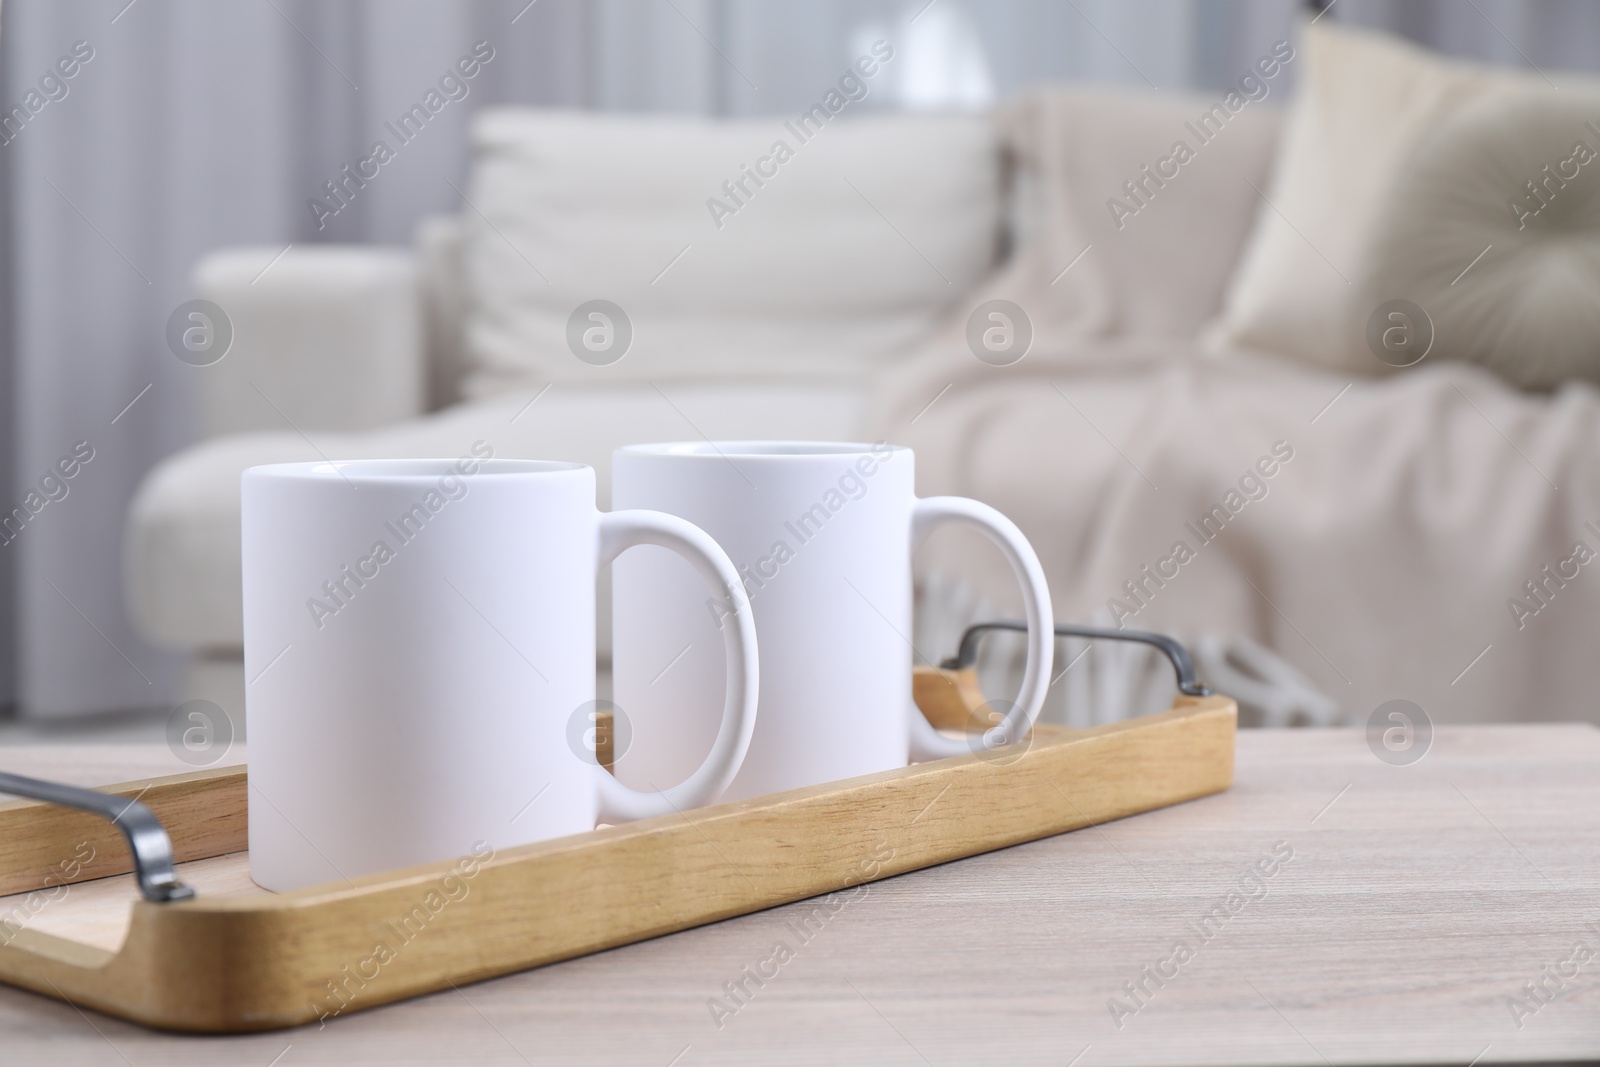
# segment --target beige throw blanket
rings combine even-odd
[[[870,431],[917,450],[920,494],[969,494],[1002,509],[1031,537],[1050,579],[1057,618],[1260,642],[1305,672],[1356,723],[1392,697],[1416,701],[1436,722],[1600,718],[1594,694],[1600,687],[1600,565],[1600,391],[1575,383],[1550,396],[1521,394],[1471,366],[1430,362],[1385,379],[1348,379],[1266,356],[1204,356],[1192,340],[1119,335],[1114,270],[1088,270],[1068,288],[1051,280],[1089,240],[1067,162],[1081,150],[1059,105],[1035,98],[1013,112],[1011,138],[1038,189],[1029,240],[997,278],[958,309],[942,333],[878,382]],[[1017,598],[1005,563],[976,535],[939,530],[918,559],[922,572],[962,576],[988,611],[1016,611]],[[971,308],[989,299],[1007,299],[1027,309],[1037,335],[1027,356],[1011,367],[988,366],[969,351],[964,322]]]

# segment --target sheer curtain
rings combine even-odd
[[[598,70],[586,60],[603,18],[577,5],[519,5],[398,2],[319,3],[314,0],[119,0],[66,4],[21,0],[3,8],[4,107],[24,106],[46,78],[45,102],[0,149],[5,172],[7,289],[5,407],[11,433],[3,509],[46,502],[0,551],[15,594],[10,630],[14,692],[27,713],[44,716],[166,703],[173,695],[177,663],[138,639],[124,614],[118,549],[123,515],[140,478],[157,460],[195,439],[197,371],[175,358],[166,341],[167,316],[189,295],[189,271],[210,248],[245,243],[406,242],[419,215],[450,209],[462,176],[465,108],[450,109],[320,233],[306,202],[480,39],[496,51],[467,101],[516,99],[578,106],[593,99]],[[683,73],[660,65],[652,72],[629,71],[629,88],[673,100],[681,106],[705,106],[682,91]],[[80,442],[93,455],[53,498],[39,484]],[[76,47],[83,58],[70,79],[51,72]],[[662,34],[680,53],[692,54],[690,41]]]
[[[1214,88],[1234,81],[1254,57],[1291,31],[1297,0],[990,0],[535,0],[229,0],[7,0],[0,14],[0,105],[12,118],[0,142],[0,515],[24,505],[30,519],[0,547],[0,698],[41,716],[164,704],[174,696],[176,661],[137,639],[123,612],[119,552],[122,517],[140,478],[159,459],[195,439],[196,370],[175,358],[166,341],[167,316],[187,297],[191,265],[209,249],[244,243],[279,246],[317,242],[407,243],[420,216],[454,209],[465,169],[464,126],[472,108],[496,102],[743,115],[795,112],[813,100],[876,35],[896,40],[900,61],[869,107],[982,107],[1034,81],[1102,80],[1159,89]],[[1329,16],[1391,27],[1453,52],[1510,62],[1593,68],[1600,59],[1600,7],[1578,0],[1545,3],[1339,0]],[[495,51],[461,107],[452,106],[320,231],[306,202],[479,40]],[[94,452],[67,480],[54,473],[75,448]]]

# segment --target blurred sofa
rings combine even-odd
[[[607,499],[610,450],[622,444],[682,438],[850,438],[858,435],[870,374],[909,346],[998,263],[1004,242],[1001,159],[989,117],[874,117],[838,122],[802,143],[779,124],[508,109],[480,113],[473,127],[473,165],[459,214],[424,220],[413,248],[309,247],[221,249],[195,268],[195,294],[225,309],[235,337],[225,358],[201,370],[205,439],[151,472],[130,509],[124,549],[128,607],[140,630],[154,641],[195,653],[191,692],[237,708],[240,643],[239,473],[250,464],[334,456],[459,455],[481,439],[499,456],[573,459],[594,466]],[[567,334],[576,307],[603,297],[622,311],[603,320],[579,317],[577,356]],[[611,351],[583,348],[582,332],[611,331]],[[770,156],[779,135],[796,150],[781,166]],[[741,204],[719,224],[706,203]]]
[[[1442,719],[1586,715],[1539,697],[1531,708],[1508,706],[1508,694],[1576,694],[1592,672],[1583,656],[1553,668],[1549,638],[1499,635],[1544,558],[1565,557],[1591,499],[1585,464],[1597,427],[1594,390],[1579,381],[1550,396],[1521,392],[1466,361],[1396,372],[1365,333],[1376,303],[1467,264],[1451,255],[1396,279],[1393,256],[1357,271],[1372,242],[1352,237],[1408,177],[1402,147],[1505,84],[1392,43],[1323,25],[1247,72],[1260,92],[1164,94],[1064,87],[1032,91],[989,115],[868,115],[792,124],[497,108],[474,117],[470,177],[457,214],[423,221],[411,248],[221,249],[196,266],[195,290],[232,319],[232,350],[202,372],[206,438],[149,474],[130,509],[124,542],[128,609],[146,637],[193,654],[192,693],[241,711],[238,474],[250,464],[323,458],[460,455],[482,440],[499,456],[571,459],[596,468],[604,507],[612,448],[659,439],[891,437],[918,448],[920,489],[978,495],[1013,515],[1041,550],[1060,617],[1174,631],[1201,646],[1214,683],[1259,693],[1265,722],[1356,720],[1388,696],[1419,698]],[[957,537],[920,557],[918,646],[948,651],[964,623],[1010,609],[1009,577]],[[1068,646],[1054,718],[1084,722],[1164,705],[1171,684],[1149,660]],[[1211,513],[1280,442],[1301,457],[1245,510],[1227,503],[1201,563],[1156,582],[1146,577],[1194,517]],[[970,328],[994,299],[1020,309],[1030,338],[1015,360],[984,359]],[[1345,157],[1350,177],[1321,210],[1307,180],[1340,165],[1338,140],[1365,130],[1389,180]],[[1490,258],[1483,271],[1499,289],[1437,287],[1473,308],[1520,299],[1519,279]],[[1383,143],[1372,118],[1335,107],[1370,72],[1363,106],[1411,123]],[[1568,490],[1558,505],[1542,498],[1522,462],[1551,467]],[[1286,119],[1271,86],[1293,62],[1305,87]],[[1525,248],[1568,247],[1578,222]],[[1450,677],[1487,643],[1470,687]],[[1474,334],[1441,314],[1438,336]],[[1179,139],[1204,147],[1173,164]],[[1461,356],[1491,366],[1504,349]],[[1493,183],[1485,211],[1505,213]]]

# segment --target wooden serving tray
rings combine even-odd
[[[195,899],[159,904],[138,898],[126,849],[115,827],[93,816],[28,800],[0,804],[0,894],[14,894],[0,903],[0,981],[157,1028],[198,1032],[245,1032],[288,1027],[626,944],[1223,791],[1233,782],[1236,705],[1225,696],[1180,697],[1167,712],[1089,730],[1042,727],[1018,745],[508,849],[481,861],[468,858],[279,894],[259,890],[248,881],[245,768],[214,769],[109,787],[105,792],[139,799],[159,816],[172,838],[182,878],[199,889]],[[935,726],[952,730],[984,727],[972,670],[917,669],[917,703]],[[48,900],[35,924],[5,924],[29,900]]]

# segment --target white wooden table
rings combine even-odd
[[[1600,1058],[1600,731],[1587,725],[1442,727],[1423,761],[1405,768],[1378,762],[1358,731],[1243,732],[1235,788],[1220,796],[873,884],[866,897],[804,930],[802,903],[298,1030],[232,1039],[164,1035],[0,986],[0,1064],[322,1064],[409,1063],[674,1065],[855,1062],[881,1064],[1204,1064],[1483,1063]],[[0,747],[0,769],[92,784],[184,770],[162,747]],[[741,1005],[725,992],[781,941],[794,955]],[[1548,1004],[1527,999],[1524,983],[1546,981]],[[1261,860],[1274,871],[1254,884],[1244,874]],[[1595,954],[1580,966],[1569,963],[1579,943]]]

